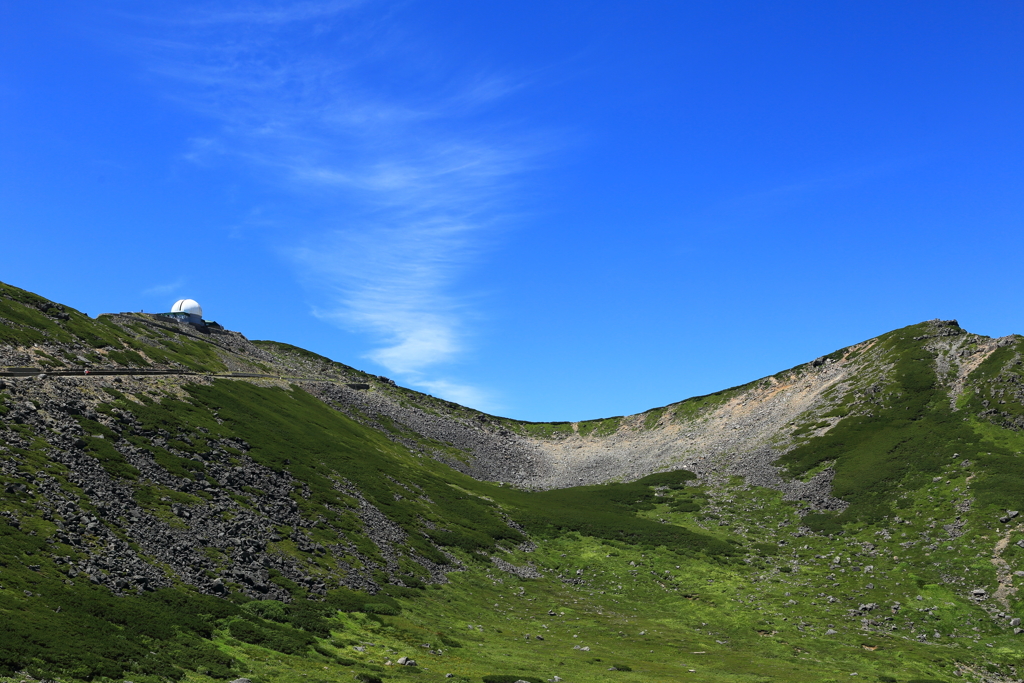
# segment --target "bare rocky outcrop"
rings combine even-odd
[[[936,355],[935,365],[936,377],[948,388],[951,409],[957,410],[957,402],[964,390],[971,374],[998,349],[1012,344],[1020,340],[1020,335],[1010,335],[998,338],[990,338],[970,333],[959,327],[957,321],[931,321],[934,334],[920,338],[928,340],[924,347]]]

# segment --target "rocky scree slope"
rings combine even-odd
[[[995,586],[976,571],[968,580],[943,564],[943,581],[976,602],[994,599],[992,619],[1020,613],[1015,584],[1017,516],[1010,514],[1024,498],[1023,442],[1024,390],[1021,337],[990,339],[965,332],[953,321],[931,321],[889,333],[750,384],[635,415],[574,423],[525,423],[492,416],[412,391],[284,343],[250,341],[235,332],[208,336],[189,326],[135,314],[90,317],[5,284],[0,290],[0,353],[8,365],[37,366],[47,372],[0,380],[0,489],[3,493],[4,566],[27,567],[77,600],[99,589],[115,596],[157,596],[182,585],[204,595],[293,601],[301,596],[328,600],[334,592],[358,588],[364,595],[445,582],[450,574],[479,561],[516,575],[534,576],[538,569],[512,565],[500,557],[512,549],[529,550],[531,534],[570,530],[605,538],[650,539],[651,546],[698,547],[713,557],[735,552],[713,535],[728,513],[716,491],[734,490],[737,474],[747,489],[774,488],[801,506],[802,534],[835,535],[872,527],[891,538],[890,528],[958,477],[949,518],[939,513],[904,552],[940,553],[972,528],[1000,533]],[[656,488],[679,487],[689,476],[710,487],[707,515],[696,520],[708,536],[634,516],[652,503],[640,488],[586,487],[559,493],[561,487],[640,478],[677,469],[677,479],[649,479]],[[61,376],[84,367],[125,373],[120,376]],[[479,490],[477,479],[515,484],[519,490]],[[526,489],[549,489],[544,505],[531,507]],[[24,610],[26,605],[5,602],[0,609]],[[27,598],[46,594],[28,587]]]
[[[994,355],[1005,361],[1019,352],[1020,336],[991,339],[963,331],[954,321],[930,321],[842,349],[811,362],[744,385],[634,415],[571,423],[527,423],[493,416],[400,387],[387,378],[374,376],[290,345],[266,341],[251,342],[235,332],[201,333],[192,326],[142,314],[104,315],[94,321],[76,311],[4,284],[0,289],[0,318],[5,319],[1,352],[7,364],[34,365],[56,371],[82,367],[126,371],[141,369],[201,374],[204,382],[215,376],[264,375],[266,384],[287,379],[329,406],[404,447],[437,460],[479,480],[508,483],[522,488],[545,489],[634,480],[654,472],[684,468],[710,483],[736,474],[755,484],[777,489],[817,510],[843,510],[847,503],[832,495],[834,468],[824,461],[812,471],[797,472],[779,460],[808,440],[814,441],[844,423],[872,417],[887,395],[903,395],[895,369],[909,352],[922,355],[913,362],[927,375],[928,390],[943,393],[954,413],[991,378],[981,366]],[[985,402],[979,418],[1018,430],[1024,417]]]
[[[15,288],[0,289],[0,318],[7,318],[2,361],[8,365],[31,365],[56,370],[81,367],[96,369],[153,369],[211,374],[251,373],[291,378],[304,389],[349,416],[478,479],[542,489],[631,480],[665,469],[686,468],[707,479],[740,474],[828,510],[843,506],[828,494],[831,472],[826,469],[808,482],[780,476],[773,463],[800,440],[823,435],[848,415],[860,415],[890,385],[895,356],[890,344],[869,340],[749,384],[633,415],[572,423],[527,423],[493,416],[400,387],[387,378],[374,376],[290,345],[266,341],[251,342],[235,332],[201,334],[189,325],[138,314],[103,315],[95,321],[77,312]],[[924,352],[934,355],[935,380],[948,392],[953,410],[973,371],[997,349],[1018,344],[1019,336],[991,339],[965,332],[954,322],[930,321],[916,334]],[[853,405],[852,410],[835,412],[836,405]]]
[[[796,478],[779,469],[779,458],[807,440],[823,436],[844,420],[872,414],[872,406],[894,388],[893,370],[903,352],[893,346],[892,339],[907,334],[924,355],[935,386],[947,394],[953,412],[966,391],[981,391],[970,379],[984,361],[1001,348],[1018,348],[1020,336],[992,339],[964,332],[954,321],[932,321],[842,349],[811,362],[744,385],[634,415],[571,423],[527,423],[493,416],[400,387],[387,378],[374,376],[290,345],[266,341],[251,342],[235,332],[201,333],[190,325],[139,314],[104,315],[94,321],[76,311],[4,284],[0,289],[0,318],[6,319],[0,353],[9,365],[33,365],[54,370],[83,367],[108,370],[155,369],[224,377],[242,373],[289,379],[324,403],[406,447],[429,456],[479,480],[508,483],[522,488],[545,489],[633,480],[655,472],[683,468],[698,474],[702,481],[718,481],[737,474],[756,484],[783,491],[788,498],[805,501],[816,510],[842,510],[846,503],[831,495],[833,468],[825,466]],[[1018,429],[1024,417],[985,406],[987,420],[999,415],[999,425]]]
[[[714,482],[738,475],[755,484],[783,491],[788,499],[805,501],[814,510],[843,510],[847,504],[831,494],[834,468],[825,463],[813,472],[788,472],[779,459],[803,444],[814,442],[845,422],[882,419],[875,413],[886,406],[888,397],[908,395],[900,380],[908,367],[925,375],[929,400],[945,400],[953,414],[968,406],[967,396],[992,391],[989,365],[1001,363],[1011,368],[1022,347],[1019,335],[993,339],[963,331],[955,322],[936,319],[844,348],[805,364],[744,385],[637,414],[572,423],[527,423],[488,415],[383,382],[361,392],[343,384],[311,383],[302,386],[329,404],[401,441],[478,479],[508,483],[523,488],[546,489],[634,480],[655,472],[684,468],[697,474],[702,481]],[[963,415],[1016,430],[1020,428],[1020,412],[999,410],[990,403]],[[997,373],[1000,384],[1015,376],[1013,369]]]

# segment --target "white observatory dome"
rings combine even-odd
[[[191,299],[182,299],[175,302],[171,309],[171,313],[187,313],[202,317],[203,312],[199,303]]]

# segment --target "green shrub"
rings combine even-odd
[[[271,622],[263,622],[258,624],[244,619],[235,619],[230,622],[229,629],[231,635],[241,641],[287,654],[302,654],[316,641],[313,637],[301,631]]]
[[[648,548],[664,546],[681,554],[735,555],[735,547],[719,539],[678,526],[662,524],[636,515],[637,511],[650,510],[661,500],[654,495],[653,486],[669,486],[692,479],[694,475],[684,470],[655,474],[628,484],[609,484],[534,492],[517,491],[505,488],[491,494],[508,506],[512,517],[533,534],[544,536],[557,536],[569,531],[604,539],[626,542]]]
[[[360,612],[371,596],[365,593],[342,587],[335,589],[329,590],[324,603],[342,612]]]
[[[837,515],[828,513],[811,513],[803,517],[802,524],[816,533],[827,535],[833,535],[842,533],[843,529],[842,525],[837,519]]]
[[[400,608],[388,604],[380,603],[365,603],[361,611],[368,614],[372,614],[392,616],[398,616],[401,612]]]
[[[696,512],[701,509],[701,505],[690,499],[671,499],[668,504],[670,509],[675,512],[681,513]]]
[[[81,582],[72,587],[56,583],[39,591],[45,596],[26,602],[0,592],[0,612],[5,616],[0,622],[0,674],[8,675],[28,667],[37,678],[69,677],[86,680],[101,677],[120,679],[138,674],[159,676],[171,680],[180,680],[187,670],[202,668],[215,678],[238,677],[237,662],[206,640],[212,636],[216,620],[237,614],[237,607],[225,601],[172,589],[164,589],[140,596],[116,597],[104,588]],[[10,553],[30,550],[34,538],[23,534],[4,534],[5,525],[0,525],[0,564],[6,564]]]
[[[297,600],[286,606],[287,616],[290,625],[322,638],[330,637],[330,628],[327,620],[335,611],[332,607],[323,603],[306,600]]]
[[[318,643],[314,643],[311,648],[314,652],[322,656],[334,660],[334,654],[324,646]]]
[[[268,619],[279,622],[283,622],[287,620],[287,611],[284,603],[276,600],[253,600],[243,605],[242,610],[257,617]]]
[[[644,477],[633,483],[644,486],[665,486],[674,490],[686,487],[686,482],[696,480],[697,476],[693,472],[683,469],[680,469],[668,472],[655,473]]]
[[[138,479],[140,473],[138,469],[128,462],[125,458],[107,438],[87,437],[84,450],[98,460],[100,464],[112,477],[133,480]]]
[[[944,387],[936,384],[935,352],[927,348],[924,337],[932,330],[926,322],[881,336],[877,346],[893,364],[883,393],[864,399],[869,404],[862,414],[848,416],[822,436],[807,440],[778,459],[788,476],[798,477],[827,461],[834,461],[833,495],[851,504],[838,516],[822,513],[806,516],[803,523],[819,533],[835,534],[846,522],[877,523],[894,514],[893,509],[903,483],[940,474],[955,452],[987,469],[1008,473],[1003,477],[980,477],[973,486],[980,502],[1010,508],[1024,493],[1024,473],[1011,464],[1012,452],[980,439],[963,413],[953,413]],[[985,361],[971,377],[997,375],[1014,353],[1003,348]],[[971,393],[971,401],[982,400]]]

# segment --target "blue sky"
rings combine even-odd
[[[7,2],[0,2],[0,279],[86,311],[165,310],[179,297],[197,298],[209,317],[249,336],[293,343],[414,388],[495,413],[530,420],[575,420],[630,413],[740,384],[898,327],[937,317],[956,318],[970,331],[995,336],[1024,331],[1021,302],[1024,201],[1024,2],[558,2],[509,1],[73,2]]]

